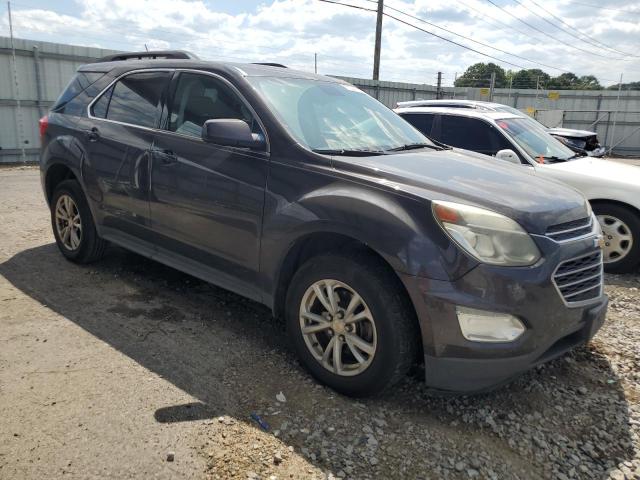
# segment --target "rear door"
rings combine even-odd
[[[149,201],[149,158],[154,129],[158,127],[161,107],[160,100],[166,91],[170,77],[171,71],[149,71],[128,74],[113,84],[89,106],[89,117],[81,120],[85,135],[86,155],[83,171],[88,192],[97,206],[96,219],[105,236],[125,236],[124,241],[151,240]]]
[[[255,299],[259,299],[258,276],[260,237],[265,190],[268,168],[267,148],[258,151],[203,142],[201,134],[205,120],[228,118],[246,120],[256,134],[265,134],[253,110],[229,82],[216,75],[196,72],[179,72],[173,79],[168,100],[165,126],[166,132],[155,135],[152,151],[151,186],[150,206],[153,229],[158,235],[156,241],[164,262],[224,287]]]

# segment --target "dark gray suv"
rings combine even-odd
[[[42,184],[51,212],[52,227],[60,252],[71,261],[82,263],[98,260],[111,242],[262,303],[285,318],[291,342],[303,365],[319,380],[348,395],[370,395],[395,384],[415,362],[424,360],[427,384],[435,389],[470,392],[487,389],[589,340],[602,324],[606,311],[598,224],[583,196],[567,186],[539,179],[517,167],[474,154],[436,145],[383,105],[346,82],[277,66],[203,62],[183,52],[154,52],[113,57],[82,67],[41,124],[42,148],[41,162]]]

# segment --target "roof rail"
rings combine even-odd
[[[200,58],[192,53],[180,50],[161,50],[157,51],[130,52],[108,55],[97,60],[95,63],[109,62],[114,61],[121,61],[135,59],[141,60],[144,59],[192,59],[196,60]]]
[[[284,65],[279,63],[265,62],[253,62],[253,64],[258,65],[270,66],[275,67],[284,68],[288,68],[288,67]]]

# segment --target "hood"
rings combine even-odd
[[[637,188],[640,196],[640,167],[610,160],[600,159],[589,157],[583,157],[573,160],[546,165],[546,167],[593,178],[593,180],[605,187],[607,182],[613,182],[619,185],[629,185]]]
[[[368,157],[333,157],[333,165],[337,170],[366,177],[379,184],[428,200],[446,200],[469,204],[490,209],[514,219],[531,233],[544,233],[549,226],[583,218],[588,216],[587,202],[581,194],[572,188],[558,182],[537,177],[532,167],[515,165],[490,157],[461,150],[450,150],[434,151],[424,150]]]
[[[598,134],[595,132],[583,130],[578,130],[563,128],[547,128],[548,133],[554,135],[570,137],[575,138],[583,138],[595,136]]]

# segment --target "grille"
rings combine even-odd
[[[565,241],[580,237],[591,233],[593,229],[591,217],[586,217],[581,219],[554,225],[549,227],[546,232],[546,236],[557,241]]]
[[[554,273],[553,280],[565,302],[569,304],[597,298],[602,294],[603,272],[602,254],[601,251],[561,263]]]

